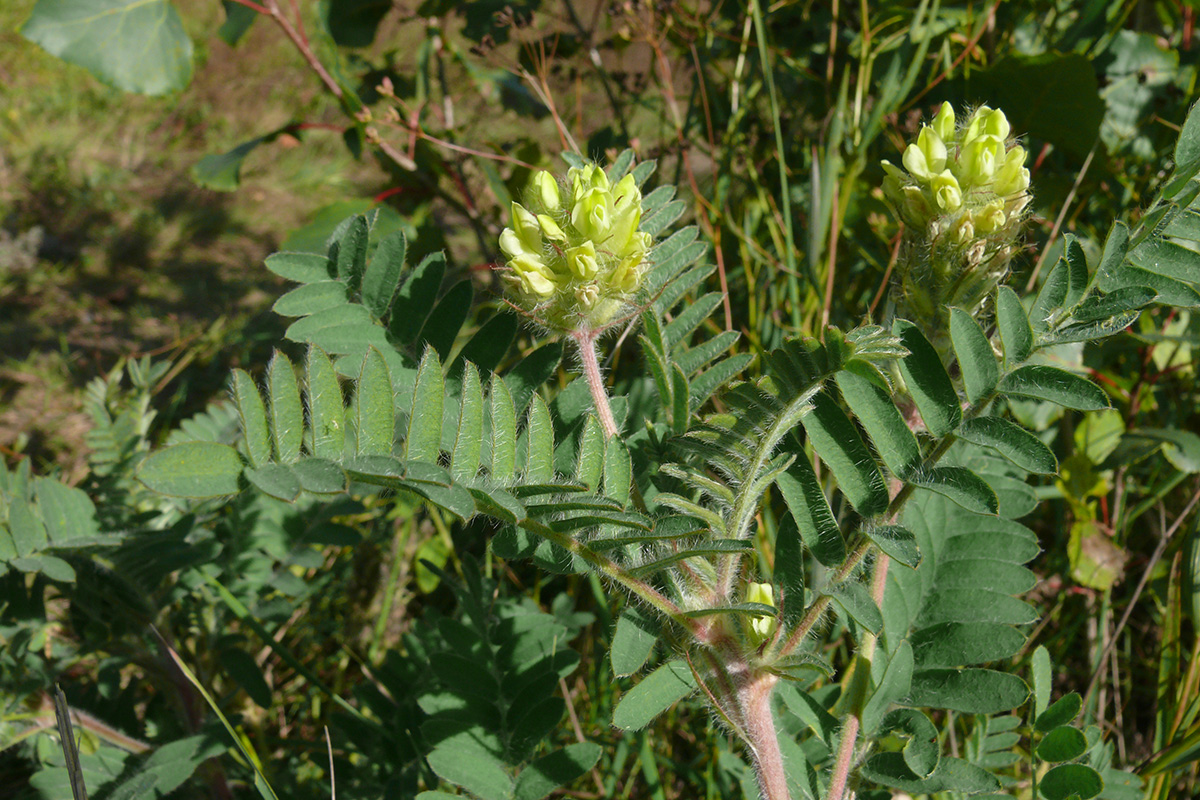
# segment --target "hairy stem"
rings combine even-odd
[[[599,366],[596,345],[597,331],[575,331],[571,335],[577,346],[583,374],[591,394],[596,412],[607,439],[617,436],[618,430],[612,411]]]
[[[745,736],[752,753],[756,777],[763,800],[786,800],[790,798],[783,761],[771,706],[771,699],[778,677],[770,673],[748,674],[746,681],[738,688],[738,701],[743,719]]]

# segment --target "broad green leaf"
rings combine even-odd
[[[21,34],[53,55],[85,68],[103,82],[123,91],[151,95],[159,95],[182,90],[191,80],[193,46],[173,5],[166,0],[39,0],[28,19],[21,28]]]
[[[452,286],[433,309],[421,331],[420,338],[428,345],[435,349],[443,361],[448,360],[455,341],[471,310],[474,294],[470,279],[465,279]]]
[[[999,391],[1004,394],[1052,402],[1067,408],[1085,411],[1091,411],[1109,408],[1109,402],[1103,390],[1086,379],[1058,368],[1038,365],[1019,367],[1001,380]]]
[[[580,437],[575,474],[575,480],[586,487],[591,491],[598,490],[604,467],[605,443],[605,436],[597,419],[589,414]]]
[[[949,709],[970,714],[994,714],[1017,708],[1025,702],[1030,690],[1020,678],[1012,674],[990,670],[971,668],[962,670],[944,669],[929,669],[916,671],[913,675],[911,689],[906,702],[914,706]]]
[[[1046,331],[1051,320],[1063,306],[1070,288],[1070,268],[1064,256],[1056,263],[1047,276],[1030,310],[1028,319],[1034,330],[1040,332]]]
[[[288,280],[301,283],[310,283],[334,279],[331,263],[326,255],[307,252],[284,252],[274,253],[266,258],[264,263],[270,271]]]
[[[783,473],[776,477],[776,483],[789,509],[805,545],[811,550],[818,561],[827,566],[838,566],[846,556],[845,545],[840,529],[835,520],[826,498],[807,459],[801,456]]]
[[[981,514],[996,514],[998,509],[998,501],[990,486],[980,477],[966,468],[954,466],[932,467],[910,477],[910,482],[941,495],[951,500],[966,509]]]
[[[659,667],[621,697],[614,711],[612,724],[624,730],[640,730],[681,699],[696,690],[695,679],[687,663],[681,660],[673,660]]]
[[[358,455],[391,455],[394,441],[395,419],[393,392],[390,374],[386,362],[378,350],[370,347],[363,362],[355,389],[352,409],[354,416],[357,446],[356,451]]]
[[[490,474],[493,481],[506,486],[512,479],[515,472],[516,460],[516,416],[511,395],[506,384],[500,377],[493,374],[489,391],[489,403],[491,426],[491,451]]]
[[[437,463],[440,451],[442,432],[444,393],[444,383],[439,359],[432,348],[426,348],[419,366],[410,414],[406,443],[406,460]]]
[[[1063,726],[1052,730],[1046,735],[1036,748],[1036,755],[1043,760],[1052,763],[1059,763],[1073,760],[1081,756],[1088,749],[1087,740],[1082,731],[1068,726]]]
[[[959,437],[969,442],[994,449],[1010,461],[1028,472],[1040,474],[1057,474],[1058,464],[1053,452],[1033,434],[1012,422],[998,417],[980,417],[964,422],[958,432]]]
[[[1006,519],[1019,519],[1031,513],[1037,506],[1039,501],[1032,487],[1023,481],[1005,475],[994,473],[983,473],[981,475],[996,495],[998,502],[997,514]]]
[[[306,368],[306,390],[312,437],[312,455],[333,461],[340,461],[345,453],[345,411],[342,391],[336,370],[325,352],[314,346],[309,349]]]
[[[873,731],[883,718],[885,713],[891,705],[909,693],[914,664],[913,650],[908,640],[902,640],[888,661],[885,672],[876,689],[867,700],[862,713],[862,723],[864,731]],[[926,773],[932,771],[932,766]]]
[[[882,551],[892,558],[909,567],[914,569],[921,563],[921,554],[914,534],[906,528],[896,525],[881,525],[867,528],[866,534]]]
[[[813,398],[812,408],[802,417],[801,421],[817,454],[827,464],[837,480],[839,487],[860,515],[867,516],[882,512],[888,504],[887,488],[873,458],[852,422],[828,394],[822,391]]]
[[[1061,764],[1048,771],[1042,778],[1039,784],[1039,790],[1047,800],[1066,800],[1071,797],[1076,797],[1080,800],[1089,800],[1103,792],[1104,784],[1100,774],[1090,767],[1082,764]]]
[[[966,312],[957,308],[951,309],[950,330],[952,342],[962,375],[967,398],[972,403],[976,403],[990,393],[995,387],[999,379],[999,369],[996,357],[990,342],[978,322]]]
[[[150,454],[139,466],[137,472],[138,479],[153,491],[172,496],[204,498],[235,494],[240,491],[239,479],[243,469],[241,458],[233,447],[209,442],[187,442],[168,447]]]
[[[347,304],[348,298],[346,285],[340,281],[332,280],[324,280],[302,285],[281,296],[274,305],[272,310],[281,316],[294,317],[307,316]]]
[[[356,48],[367,48],[374,42],[378,27],[384,17],[392,8],[390,3],[377,0],[325,0],[318,7],[323,21],[333,41],[341,47]]]
[[[938,588],[930,595],[922,611],[920,621],[921,625],[932,625],[945,622],[986,622],[1015,625],[1026,624],[1036,621],[1039,615],[1033,606],[1006,593],[995,591],[989,588],[972,588]]]
[[[997,322],[1005,352],[1006,365],[1013,366],[1023,363],[1031,354],[1033,347],[1033,332],[1027,315],[1015,291],[1006,286],[1001,286],[997,291],[996,301],[997,311]]]
[[[421,330],[432,308],[445,273],[445,258],[444,253],[438,252],[426,256],[412,271],[399,290],[392,306],[389,324],[390,331],[400,342],[407,343],[414,341]]]
[[[1200,283],[1200,255],[1196,251],[1170,240],[1151,237],[1130,251],[1129,260],[1135,267],[1182,282],[1190,284]]]
[[[1100,277],[1099,285],[1105,292],[1115,292],[1122,288],[1131,287],[1148,287],[1156,291],[1160,303],[1180,307],[1200,307],[1200,292],[1187,283],[1137,267],[1127,264],[1118,264]]]
[[[877,634],[882,630],[883,620],[879,608],[864,585],[855,581],[849,580],[829,588],[826,592],[844,611],[860,625],[872,633]]]
[[[292,502],[297,498],[302,488],[298,477],[292,470],[289,465],[268,463],[261,466],[246,469],[244,474],[248,481],[254,486],[266,494],[286,502]]]
[[[1035,729],[1041,732],[1048,732],[1065,725],[1069,725],[1079,714],[1082,708],[1082,700],[1079,694],[1075,692],[1069,692],[1047,707],[1042,701],[1048,698],[1042,698],[1039,694],[1035,711],[1037,715],[1035,721]],[[1040,691],[1041,687],[1035,684],[1035,692]],[[1037,706],[1041,706],[1040,712]]]
[[[463,376],[459,424],[451,462],[453,478],[457,481],[473,481],[479,469],[482,449],[483,431],[484,401],[481,382],[476,368],[468,363],[463,372]]]
[[[18,556],[26,556],[45,548],[48,543],[48,536],[43,522],[35,511],[34,506],[23,498],[18,497],[10,501],[8,525]]]
[[[234,369],[231,389],[239,414],[250,463],[254,466],[260,466],[271,461],[272,450],[270,434],[268,426],[265,405],[252,378],[242,369]]]
[[[540,800],[561,786],[567,785],[593,768],[604,751],[599,745],[591,742],[577,742],[535,760],[523,769],[518,776],[513,792],[513,800]]]
[[[277,350],[268,367],[268,388],[269,410],[272,434],[277,459],[282,462],[291,462],[297,459],[300,453],[304,427],[304,418],[295,371],[289,359]]]
[[[942,437],[957,428],[961,419],[961,410],[957,394],[936,350],[915,325],[904,320],[896,320],[893,326],[893,332],[900,337],[902,345],[909,351],[909,355],[899,362],[901,373],[929,432],[936,437]]]
[[[892,474],[903,479],[919,467],[921,459],[920,449],[916,438],[887,394],[867,379],[848,371],[839,371],[835,379],[844,400],[863,426],[883,461]]]
[[[636,606],[630,606],[625,609],[618,618],[613,636],[610,652],[610,657],[614,674],[619,677],[626,677],[639,671],[649,658],[661,634],[657,620]]]
[[[1008,625],[984,622],[961,623],[957,622],[947,622],[920,629],[910,636],[916,662],[921,668],[936,667],[956,667],[987,663],[1010,657],[1024,646],[1026,638],[1020,631]]]
[[[552,419],[547,405],[540,395],[534,394],[527,418],[525,434],[527,444],[524,477],[525,483],[546,483],[554,478],[554,464],[553,460],[554,436]]]
[[[459,731],[440,739],[437,745],[426,757],[428,764],[438,776],[451,783],[466,789],[484,800],[506,800],[511,797],[513,781],[501,760],[477,738],[477,730],[463,723],[458,723]],[[434,733],[426,723],[427,737]]]
[[[957,589],[972,589],[986,584],[986,590],[1013,595],[1024,595],[1036,585],[1036,577],[1030,570],[1023,566],[993,559],[981,558],[972,559],[968,558],[955,561],[937,574],[936,582],[938,590]]]
[[[77,488],[68,486],[55,479],[37,478],[35,482],[38,510],[50,545],[73,545],[81,541],[93,540],[102,536],[112,539],[113,533],[101,533],[100,525],[96,518],[96,508],[88,494]]]

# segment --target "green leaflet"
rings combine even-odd
[[[1001,788],[998,780],[986,770],[969,762],[951,757],[942,757],[933,774],[924,779],[915,774],[908,765],[904,754],[900,752],[885,752],[873,756],[858,771],[867,780],[914,794],[932,794],[945,791],[953,791],[974,794],[990,791],[997,791]]]
[[[268,389],[270,420],[277,460],[290,463],[298,458],[302,442],[304,421],[297,380],[292,363],[277,350],[268,368]]]
[[[406,440],[406,460],[437,463],[440,452],[442,433],[444,394],[444,383],[439,359],[434,349],[426,347],[418,369]]]
[[[294,317],[304,317],[345,305],[348,301],[347,286],[340,281],[334,280],[323,280],[302,285],[281,296],[273,305],[272,310],[281,316]]]
[[[883,619],[879,608],[864,585],[855,581],[847,581],[830,588],[826,593],[852,618],[859,624],[872,633],[878,634],[883,628]]]
[[[247,469],[244,474],[248,481],[261,491],[268,495],[287,502],[293,502],[298,496],[302,488],[298,477],[287,464],[268,463],[261,466]]]
[[[1011,288],[1002,285],[997,291],[996,301],[997,311],[997,322],[1005,352],[1005,362],[1010,367],[1023,363],[1031,354],[1033,347],[1033,332],[1026,314],[1019,298]]]
[[[891,705],[909,693],[914,665],[913,649],[907,640],[902,641],[888,661],[886,670],[876,689],[867,700],[861,716],[864,731],[873,731],[881,722],[885,713]],[[934,762],[924,774],[929,774],[936,765],[936,758]]]
[[[1062,305],[1067,308],[1075,306],[1084,296],[1088,288],[1089,272],[1084,251],[1077,237],[1071,233],[1065,233],[1064,238],[1064,258],[1067,268],[1067,290]]]
[[[390,306],[398,285],[405,261],[407,244],[404,234],[400,231],[394,231],[380,241],[362,277],[361,295],[363,303],[377,319],[383,319]]]
[[[1061,764],[1048,771],[1042,778],[1039,784],[1039,790],[1047,800],[1066,800],[1074,795],[1081,800],[1087,800],[1100,794],[1104,787],[1103,779],[1094,769],[1082,764]]]
[[[1079,729],[1067,726],[1052,729],[1036,747],[1036,755],[1043,760],[1052,763],[1071,761],[1082,756],[1088,748],[1087,739]]]
[[[264,264],[272,272],[288,280],[301,283],[310,283],[329,280],[334,277],[329,259],[323,255],[306,252],[285,252],[272,253],[265,260]]]
[[[899,362],[901,373],[929,432],[936,437],[942,437],[957,428],[961,420],[961,410],[957,394],[936,350],[916,326],[904,320],[896,320],[892,331],[899,336],[904,347],[909,351],[909,355]]]
[[[320,458],[340,462],[345,452],[345,411],[341,387],[335,368],[325,352],[314,346],[309,348],[306,369],[306,390],[312,439],[310,445],[312,454]]]
[[[1000,383],[999,391],[1004,394],[1052,402],[1067,408],[1086,411],[1105,409],[1110,406],[1104,391],[1086,379],[1058,368],[1038,365],[1030,365],[1019,368],[1004,376]]]
[[[1039,474],[1057,474],[1058,464],[1053,452],[1033,434],[1012,422],[998,417],[979,417],[963,423],[958,432],[959,437],[972,443],[992,448],[1009,460],[1026,471]]]
[[[1047,276],[1030,310],[1028,319],[1036,332],[1045,332],[1049,327],[1052,319],[1063,306],[1068,294],[1071,280],[1070,267],[1064,256],[1056,263]]]
[[[601,746],[592,742],[576,742],[532,761],[517,777],[512,796],[514,800],[541,800],[560,787],[571,783],[594,767],[603,752]]]
[[[598,420],[594,416],[589,415],[580,436],[578,454],[575,472],[575,480],[592,491],[598,489],[604,468],[605,446],[605,436]]]
[[[884,553],[908,567],[915,569],[921,562],[921,554],[914,534],[906,528],[896,525],[882,525],[868,528],[866,534]]]
[[[465,362],[474,363],[481,371],[495,370],[506,355],[517,333],[518,323],[515,315],[503,313],[499,313],[487,320],[463,347],[457,356],[449,374],[456,374]]]
[[[846,554],[844,541],[839,527],[834,519],[827,500],[807,459],[801,456],[783,473],[776,477],[776,483],[790,511],[803,541],[820,563],[829,566],[839,565],[845,558]]]
[[[421,331],[421,337],[427,345],[434,348],[443,361],[448,360],[456,338],[470,312],[474,295],[470,279],[464,279],[451,287],[433,309]]]
[[[525,432],[526,450],[525,470],[523,478],[526,483],[548,483],[554,479],[554,439],[553,424],[549,409],[545,402],[540,396],[535,394],[528,413]]]
[[[951,309],[950,330],[952,342],[962,376],[968,400],[974,404],[991,393],[999,379],[999,367],[990,342],[978,322],[966,312],[956,308]]]
[[[844,400],[862,424],[884,463],[892,474],[904,480],[920,466],[921,454],[917,439],[905,423],[899,411],[885,392],[867,379],[848,371],[841,371],[836,374],[835,379]]]
[[[265,406],[252,378],[242,369],[234,369],[231,388],[241,422],[247,448],[247,452],[251,465],[258,466],[271,462],[272,448]]]
[[[390,375],[387,365],[379,351],[370,347],[365,358],[359,375],[352,407],[357,439],[357,455],[392,455],[395,423],[393,393]]]
[[[481,381],[474,365],[467,363],[463,373],[459,423],[452,455],[451,472],[455,481],[473,482],[480,468],[483,439],[484,399]]]
[[[954,466],[928,468],[910,478],[911,483],[944,496],[966,509],[981,514],[996,514],[998,509],[998,501],[994,492],[984,480],[966,468]]]
[[[834,474],[839,486],[849,501],[862,516],[869,516],[881,512],[887,507],[888,497],[883,478],[872,457],[851,421],[826,392],[814,396],[812,409],[800,419],[807,432],[814,449]]]
[[[782,624],[789,628],[802,618],[804,610],[804,583],[806,563],[803,554],[802,541],[794,517],[788,516],[781,521],[776,531],[774,558],[774,579]]]
[[[1009,625],[976,621],[970,623],[944,622],[920,629],[911,634],[910,640],[913,647],[915,661],[919,667],[955,667],[987,663],[1007,658],[1018,652],[1025,644],[1026,636]]]
[[[492,480],[501,485],[506,485],[512,480],[516,466],[516,416],[511,395],[504,381],[494,374],[491,380],[488,399],[491,423],[491,457],[489,468]]]
[[[1011,674],[985,669],[970,668],[966,669],[927,669],[914,672],[910,692],[904,703],[915,706],[948,709],[971,714],[993,714],[1017,708],[1025,702],[1029,695],[1029,689],[1019,677]]]
[[[366,256],[369,234],[369,228],[366,217],[360,214],[353,217],[337,243],[336,254],[336,272],[338,279],[346,284],[351,292],[357,292],[360,287],[366,263]]]
[[[239,481],[243,468],[241,458],[233,447],[209,442],[185,442],[162,449],[150,454],[138,467],[137,476],[147,487],[157,492],[171,496],[203,498],[235,494],[241,490]]]
[[[412,271],[398,292],[391,310],[389,325],[390,332],[401,342],[410,343],[415,340],[422,328],[433,306],[445,272],[445,258],[443,253],[438,252],[426,256]]]
[[[1038,713],[1035,722],[1035,729],[1042,732],[1048,732],[1061,726],[1068,725],[1077,717],[1082,708],[1082,700],[1079,694],[1074,691],[1061,697],[1048,707]]]
[[[614,674],[621,678],[632,675],[639,671],[649,658],[660,635],[660,628],[656,619],[635,606],[630,606],[625,609],[618,618],[611,645],[610,656]]]
[[[694,677],[685,661],[673,660],[659,667],[621,697],[614,711],[613,725],[624,730],[640,730],[679,700],[697,689]]]

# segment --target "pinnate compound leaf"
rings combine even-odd
[[[660,628],[657,620],[636,607],[632,606],[625,609],[618,618],[612,641],[610,656],[614,674],[621,678],[632,675],[639,671],[649,658],[660,635]]]
[[[659,667],[621,697],[614,711],[613,725],[624,730],[640,730],[679,700],[696,690],[695,679],[687,663],[681,660],[673,660]]]
[[[910,354],[898,363],[906,384],[929,431],[935,437],[944,436],[957,428],[961,420],[961,410],[957,394],[936,350],[916,326],[906,320],[896,320],[893,326],[893,332],[900,337],[902,344]]]
[[[239,479],[243,470],[242,459],[233,447],[210,442],[186,442],[167,447],[151,454],[140,464],[137,473],[139,480],[152,490],[170,496],[205,498],[236,494],[240,491]]]
[[[1018,368],[1004,377],[999,386],[1001,393],[1027,398],[1052,402],[1067,408],[1085,411],[1101,410],[1109,407],[1109,402],[1103,390],[1085,378],[1055,367],[1036,365],[1031,365]]]
[[[570,783],[594,767],[602,753],[602,748],[593,742],[577,742],[535,760],[521,771],[517,778],[513,793],[513,800],[541,800],[559,787]]]
[[[1054,729],[1047,733],[1036,749],[1037,756],[1043,760],[1052,763],[1059,763],[1073,760],[1081,756],[1087,749],[1087,740],[1082,731],[1068,726],[1063,726]]]
[[[1025,471],[1040,474],[1057,474],[1058,468],[1057,460],[1053,453],[1043,442],[1030,432],[1008,420],[997,417],[980,417],[964,422],[958,432],[959,437],[972,443],[992,448]]]
[[[1090,767],[1080,764],[1061,764],[1048,771],[1042,778],[1039,784],[1040,793],[1048,800],[1065,800],[1074,795],[1081,800],[1089,800],[1103,792],[1104,784],[1100,774]]]
[[[1020,678],[1012,674],[990,670],[973,668],[960,670],[950,669],[933,669],[919,670],[913,674],[911,688],[906,703],[914,706],[949,709],[970,714],[993,714],[1011,710],[1023,704],[1029,696],[1029,688]]]
[[[189,83],[192,73],[193,46],[173,5],[167,0],[39,0],[21,30],[23,36],[57,57],[85,68],[103,82],[123,91],[151,95],[159,95],[182,90]]]
[[[1033,332],[1027,315],[1016,292],[1009,287],[1003,286],[998,289],[996,298],[997,322],[1005,352],[1005,360],[1008,365],[1014,366],[1024,362],[1033,350]]]
[[[962,375],[967,398],[972,404],[991,393],[999,379],[999,367],[990,342],[978,322],[969,313],[954,307],[951,311],[950,330],[952,342]]]

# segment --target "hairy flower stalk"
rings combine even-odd
[[[577,345],[581,366],[606,436],[618,434],[603,384],[596,351],[596,340],[602,333],[622,321],[640,289],[653,236],[639,230],[642,212],[642,194],[631,173],[613,184],[603,169],[592,163],[569,169],[565,185],[560,185],[549,172],[541,171],[532,176],[524,204],[511,203],[511,225],[501,233],[499,244],[507,259],[503,276],[514,304],[543,328],[568,335]]]
[[[906,227],[896,273],[899,290],[894,299],[896,315],[917,323],[941,349],[946,344],[950,307],[958,307],[977,317],[987,313],[989,296],[1008,273],[1030,197],[1026,152],[1010,135],[1010,126],[1003,112],[982,106],[960,121],[949,103],[944,103],[930,125],[923,126],[915,142],[909,144],[902,155],[902,169],[884,160],[884,195]]]

